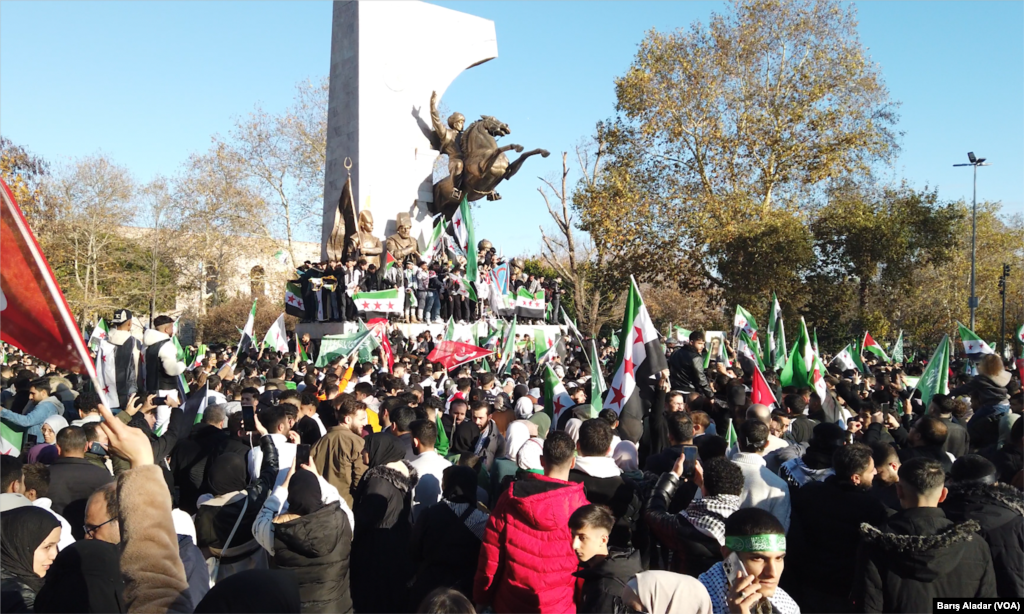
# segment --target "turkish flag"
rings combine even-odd
[[[773,404],[778,404],[770,387],[761,372],[755,364],[752,380],[751,400],[752,404],[761,404],[771,408]]]
[[[438,343],[433,350],[427,357],[427,361],[440,363],[449,371],[462,364],[493,354],[492,351],[466,343],[445,340]]]
[[[0,339],[48,363],[79,373],[86,373],[95,380],[96,375],[82,336],[49,266],[7,184],[1,180],[3,204],[0,214],[0,321]]]
[[[368,327],[372,332],[373,336],[378,340],[387,362],[388,372],[393,372],[393,368],[394,360],[392,348],[389,340],[387,336],[387,328],[388,320],[385,318],[375,318],[368,321]]]

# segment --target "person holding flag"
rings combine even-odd
[[[107,397],[119,401],[111,405],[107,405],[109,409],[124,409],[123,405],[130,396],[137,394],[140,388],[139,373],[142,356],[142,343],[131,333],[133,314],[129,309],[120,309],[115,311],[110,323],[115,327],[107,332],[106,341],[112,351],[103,353],[112,364],[107,365],[105,361],[99,361],[97,372],[101,387],[106,387],[113,382],[116,395]],[[114,375],[111,380],[105,381],[111,371]]]
[[[185,363],[178,359],[176,347],[171,338],[174,327],[174,319],[166,315],[159,315],[154,320],[154,327],[146,331],[143,338],[145,369],[145,383],[147,391],[157,391],[158,396],[175,399],[175,406],[183,401],[179,396],[178,377],[186,371]],[[157,407],[157,421],[154,431],[160,433],[170,417],[170,406],[166,404]]]

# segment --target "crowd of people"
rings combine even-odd
[[[620,429],[619,415],[592,399],[592,379],[613,373],[615,356],[603,343],[593,366],[584,349],[590,341],[566,336],[566,354],[547,357],[573,405],[555,413],[526,347],[500,372],[490,358],[449,369],[427,360],[432,339],[407,339],[391,326],[392,366],[382,356],[360,363],[357,353],[314,367],[316,346],[292,337],[290,353],[213,346],[191,366],[169,352],[170,318],[157,318],[145,337],[126,343],[131,327],[120,327],[116,395],[94,390],[90,381],[10,348],[3,366],[0,423],[23,439],[0,454],[0,610],[7,612],[634,612],[669,613],[926,612],[935,598],[1024,598],[1023,395],[1019,372],[993,354],[977,363],[977,375],[952,374],[950,394],[935,394],[926,405],[907,380],[920,374],[922,363],[888,364],[865,355],[865,371],[831,369],[823,395],[809,388],[780,387],[775,371],[764,374],[776,400],[771,406],[750,402],[755,366],[741,354],[704,362],[704,331],[664,348],[669,367],[643,385],[642,431]]]

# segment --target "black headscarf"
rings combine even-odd
[[[303,516],[315,512],[323,507],[321,487],[316,475],[310,471],[303,469],[297,469],[289,482],[287,499],[288,507],[287,513]]]
[[[470,420],[465,420],[455,428],[449,452],[451,454],[474,454],[476,444],[480,436],[480,429]]]
[[[67,547],[59,553],[44,579],[44,584],[35,601],[35,613],[59,613],[68,612],[91,613],[123,613],[127,611],[123,596],[124,584],[120,570],[120,552],[118,546],[99,540],[81,540]]]
[[[246,475],[247,471],[245,460],[238,454],[225,453],[218,456],[207,466],[207,478],[212,494],[217,496],[246,489],[247,485]]]
[[[43,578],[34,573],[34,555],[36,550],[53,530],[61,526],[55,516],[45,509],[33,506],[25,506],[4,512],[0,517],[0,522],[3,526],[3,538],[0,542],[0,565],[5,573],[13,575],[37,594],[43,584]]]
[[[369,456],[369,462],[368,466],[370,468],[401,460],[405,458],[405,451],[399,439],[389,432],[374,433],[365,439],[364,450]]]
[[[219,581],[215,585],[200,602],[195,610],[195,614],[220,613],[287,614],[299,614],[301,604],[297,580],[293,571],[287,570],[246,570]]]
[[[477,475],[475,470],[469,466],[459,465],[453,465],[443,470],[442,481],[442,493],[444,498],[453,503],[467,503],[475,507],[477,500]]]

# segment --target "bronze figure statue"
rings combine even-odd
[[[500,196],[494,189],[500,181],[514,176],[528,157],[538,154],[547,157],[549,152],[540,148],[523,153],[523,146],[516,144],[499,147],[494,137],[507,136],[510,132],[509,126],[486,114],[460,132],[464,120],[458,112],[449,118],[450,129],[443,126],[436,109],[436,91],[431,98],[431,116],[434,129],[440,144],[441,155],[448,157],[448,175],[435,183],[433,187],[433,202],[430,206],[430,212],[435,215],[442,211],[449,220],[457,208],[463,195],[471,202],[485,197],[491,201],[500,200]],[[512,150],[522,154],[511,164],[504,152]]]
[[[372,234],[373,226],[373,216],[369,210],[359,211],[358,220],[358,232],[354,233],[347,238],[346,254],[357,259],[360,257],[365,258],[368,264],[373,264],[376,268],[380,269],[380,256],[383,252],[381,241]]]
[[[399,262],[404,264],[405,258],[415,257],[417,260],[419,257],[417,240],[410,236],[411,224],[411,216],[407,213],[403,212],[398,214],[396,221],[397,233],[386,238],[386,247],[388,252]]]

